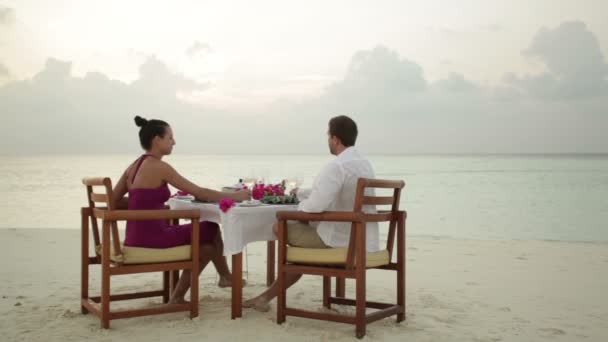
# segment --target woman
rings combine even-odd
[[[217,201],[223,198],[230,198],[236,201],[250,200],[250,190],[226,193],[200,187],[180,175],[167,163],[162,160],[163,156],[171,154],[175,142],[171,128],[166,122],[159,120],[149,120],[136,116],[135,123],[140,128],[139,135],[141,147],[147,152],[129,166],[121,177],[114,190],[117,208],[126,208],[134,210],[153,210],[163,209],[165,203],[170,197],[169,184],[178,189],[194,195],[198,200]],[[168,225],[165,220],[132,220],[127,222],[126,231],[125,245],[152,248],[168,248],[191,243],[191,224],[172,226]],[[205,221],[200,223],[200,273],[211,260],[220,276],[218,286],[223,287],[231,286],[231,274],[223,253],[223,243],[218,225],[211,222]],[[169,303],[183,303],[185,294],[190,285],[190,271],[186,269],[181,277]],[[127,192],[129,196],[125,198]]]

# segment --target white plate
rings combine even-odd
[[[194,196],[175,196],[174,198],[181,200],[193,200],[194,198]]]
[[[248,201],[244,201],[239,204],[240,207],[255,207],[264,205],[263,203],[258,200],[250,200]]]

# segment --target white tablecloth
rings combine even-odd
[[[215,222],[221,225],[223,231],[224,247],[224,255],[228,256],[241,253],[246,245],[251,242],[277,240],[271,228],[276,221],[276,211],[297,210],[297,205],[265,205],[254,207],[244,207],[236,206],[231,208],[225,213],[221,211],[218,204],[206,203],[194,203],[188,200],[171,198],[168,203],[171,209],[199,209],[201,213],[201,221],[208,221]]]

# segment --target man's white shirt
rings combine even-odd
[[[356,194],[357,182],[359,178],[376,178],[371,164],[355,147],[348,147],[333,160],[324,166],[314,181],[311,189],[300,189],[297,194],[301,200],[298,209],[305,212],[316,213],[327,211],[353,211]],[[317,232],[325,244],[331,247],[348,247],[351,223],[335,222],[315,222]],[[371,222],[366,224],[366,248],[368,252],[375,252],[379,250],[379,238],[378,223]],[[376,213],[375,206],[363,206],[363,212]],[[370,190],[366,190],[366,195],[374,195]]]

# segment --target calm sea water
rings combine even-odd
[[[404,179],[407,185],[400,205],[408,211],[407,229],[409,235],[483,239],[529,239],[608,242],[608,156],[370,156],[378,178]],[[110,176],[115,182],[121,173],[136,156],[122,155],[76,156],[33,156],[23,157],[3,156],[0,166],[0,228],[79,228],[79,208],[86,203],[85,189],[79,180],[86,176]],[[234,183],[238,178],[252,175],[263,176],[272,182],[287,177],[300,176],[304,178],[304,185],[309,185],[318,170],[331,156],[176,156],[166,158],[182,175],[202,186],[215,188]]]

